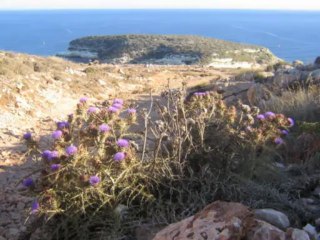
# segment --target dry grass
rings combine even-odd
[[[282,92],[281,96],[277,96],[272,94],[269,100],[261,104],[260,107],[265,110],[270,110],[279,113],[283,113],[296,119],[302,121],[308,121],[312,122],[314,121],[318,121],[320,116],[320,88],[317,86],[313,86],[309,88],[301,88],[297,90],[290,90]]]

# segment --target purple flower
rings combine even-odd
[[[115,103],[111,106],[117,108],[118,109],[122,109],[123,107],[123,105],[119,103]]]
[[[293,127],[295,124],[294,120],[292,118],[288,118],[289,124],[290,124],[289,127]]]
[[[99,126],[99,131],[103,133],[105,133],[109,131],[110,131],[111,128],[109,127],[110,126],[104,123]]]
[[[275,113],[271,112],[267,112],[263,115],[268,119],[272,119],[276,117]]]
[[[68,147],[67,146],[66,151],[67,155],[71,156],[75,154],[76,154],[77,150],[78,150],[77,147],[76,147],[73,145],[72,145]]]
[[[53,132],[51,136],[53,139],[57,140],[61,138],[63,134],[64,133],[60,130],[57,130]]]
[[[52,164],[50,168],[51,168],[52,171],[56,171],[60,169],[61,165],[62,164]]]
[[[31,140],[32,136],[33,135],[29,132],[28,132],[23,135],[23,139],[27,140]]]
[[[31,213],[34,214],[38,212],[40,207],[40,206],[37,200],[35,200],[32,204],[31,209]]]
[[[108,111],[114,113],[116,113],[120,110],[118,108],[111,106],[108,108]]]
[[[79,102],[84,104],[85,103],[88,101],[88,97],[81,97],[79,100]]]
[[[284,143],[284,140],[282,138],[278,137],[276,138],[275,138],[274,142],[276,143],[274,144],[280,145]]]
[[[261,121],[265,120],[265,115],[261,114],[259,114],[258,116],[257,114],[257,119]]]
[[[93,186],[95,186],[99,184],[101,180],[100,179],[98,176],[91,176],[89,179],[89,183]]]
[[[117,161],[121,161],[125,158],[126,154],[123,152],[119,152],[114,155],[114,160]]]
[[[281,130],[281,134],[285,136],[289,134],[290,133],[286,130]]]
[[[46,150],[42,152],[42,158],[46,160],[49,160],[51,156],[51,152],[52,153],[50,150]]]
[[[48,157],[48,160],[52,160],[59,157],[59,152],[57,151],[51,151],[51,152]]]
[[[199,97],[205,96],[206,94],[206,92],[196,92],[192,95]]]
[[[88,114],[93,114],[98,112],[99,110],[99,108],[95,107],[91,107],[93,106],[89,107],[89,109],[87,111]]]
[[[59,121],[61,122],[57,122],[57,127],[59,130],[63,130],[65,128],[69,128],[70,126],[69,122],[63,121]]]
[[[116,98],[115,100],[114,98],[113,104],[119,104],[123,105],[124,102],[123,99]]]
[[[136,114],[136,109],[132,108],[129,108],[127,111],[128,113],[132,115]]]
[[[32,178],[28,178],[24,179],[22,183],[24,185],[22,186],[29,187],[30,187],[34,185],[34,182]]]
[[[120,147],[123,147],[124,148],[129,146],[129,141],[125,139],[120,139],[117,141],[117,145]]]
[[[46,160],[51,161],[54,159],[59,157],[59,155],[58,151],[54,151],[46,150],[42,153],[42,158]]]

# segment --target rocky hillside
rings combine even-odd
[[[228,67],[232,68],[245,67],[249,68],[255,65],[270,64],[280,61],[268,49],[261,47],[236,43],[210,38],[195,36],[161,35],[116,35],[114,36],[93,36],[81,38],[71,41],[68,53],[60,55],[73,60],[86,62],[90,60],[98,60],[104,63],[158,64],[181,65],[204,64],[219,67]]]

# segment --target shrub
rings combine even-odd
[[[275,152],[273,146],[284,144],[283,131],[288,131],[293,124],[292,120],[283,115],[270,112],[259,114],[259,109],[240,103],[236,106],[227,106],[218,94],[213,92],[196,92],[188,101],[184,90],[168,90],[162,94],[162,102],[155,102],[157,114],[156,119],[149,119],[154,109],[142,109],[142,115],[145,125],[143,134],[138,134],[132,130],[137,123],[136,109],[124,105],[122,99],[116,99],[112,102],[107,101],[100,105],[90,106],[87,98],[81,98],[75,113],[69,116],[68,121],[57,122],[57,128],[53,133],[54,145],[41,153],[42,165],[38,179],[32,181],[32,190],[38,196],[32,207],[32,213],[41,216],[45,216],[47,226],[52,234],[51,239],[122,239],[132,235],[133,229],[142,222],[169,223],[191,215],[208,203],[218,198],[226,198],[228,192],[236,193],[229,184],[236,179],[251,179],[257,176],[259,167],[265,169],[269,160],[274,160]],[[28,134],[24,139],[28,142],[32,140],[32,146],[37,146]],[[227,196],[236,200],[237,196]]]

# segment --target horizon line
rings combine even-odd
[[[291,12],[297,11],[316,12],[320,12],[320,9],[293,9],[271,8],[260,8],[256,9],[252,8],[5,8],[1,9],[0,7],[0,11],[52,11],[67,10],[71,11],[88,10],[133,10],[131,11],[140,10],[204,10],[215,10],[244,11],[293,11]]]

